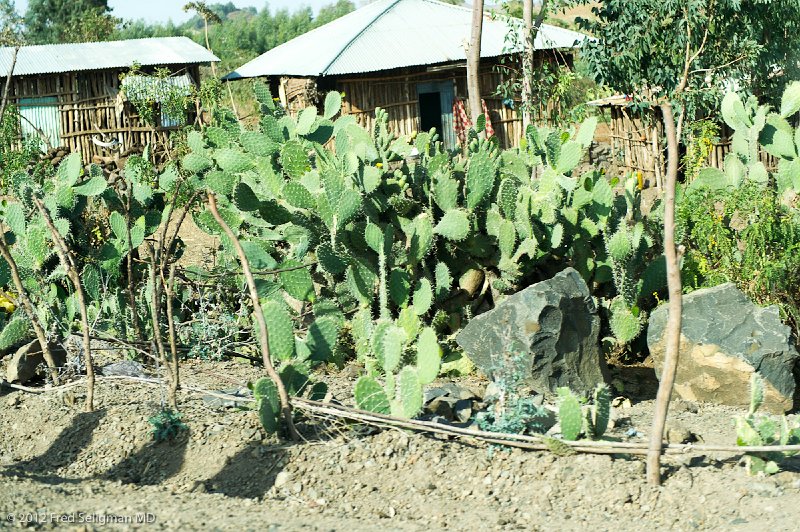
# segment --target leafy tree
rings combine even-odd
[[[0,46],[12,46],[21,43],[21,19],[15,9],[13,0],[0,0]]]
[[[798,58],[794,38],[800,29],[800,2],[796,0],[779,0],[742,2],[738,0],[606,0],[593,8],[594,20],[579,19],[580,27],[597,37],[596,41],[585,44],[582,51],[596,80],[616,89],[643,99],[674,98],[679,95],[680,104],[686,106],[689,116],[695,111],[717,109],[724,90],[734,81],[741,88],[770,99],[778,98],[787,82],[797,72]]]
[[[320,26],[332,21],[355,10],[355,4],[350,0],[339,0],[334,4],[324,6],[320,9],[314,21],[314,26]],[[454,2],[451,0],[450,4]]]
[[[40,44],[66,42],[106,40],[122,21],[111,15],[111,9],[108,5],[107,0],[31,0],[25,18],[25,23],[28,39],[31,43]]]

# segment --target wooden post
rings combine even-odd
[[[482,109],[480,93],[480,55],[482,31],[483,14],[484,0],[475,0],[473,4],[471,35],[467,52],[467,78],[468,98],[472,122],[476,125],[478,116],[482,113]]]
[[[668,318],[665,334],[665,359],[656,399],[654,418],[649,440],[647,459],[647,479],[650,484],[657,485],[661,484],[660,463],[663,446],[663,435],[672,391],[678,364],[681,329],[682,307],[682,293],[679,264],[680,254],[675,245],[675,197],[679,156],[677,131],[671,103],[667,101],[661,105],[668,148],[668,163],[665,186],[664,241],[669,299]]]

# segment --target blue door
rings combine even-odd
[[[420,124],[420,131],[428,131],[431,127],[435,127],[446,149],[456,149],[457,143],[454,127],[452,110],[455,94],[453,81],[443,81],[441,82],[421,83],[417,85],[417,90]]]

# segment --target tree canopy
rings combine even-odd
[[[107,40],[109,36],[113,35],[121,20],[112,16],[107,0],[30,0],[29,6],[25,16],[26,40],[32,44]]]
[[[582,53],[594,78],[598,81],[635,97],[652,98],[673,97],[679,92],[684,103],[698,108],[715,109],[723,92],[733,87],[770,99],[778,98],[788,80],[796,79],[799,56],[795,44],[800,26],[800,0],[605,0],[593,8],[594,18],[578,20],[580,27],[598,39],[583,46]]]

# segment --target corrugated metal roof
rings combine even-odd
[[[16,76],[131,67],[135,61],[143,66],[193,64],[220,61],[215,55],[187,37],[165,37],[102,42],[59,44],[28,46],[20,48],[13,74]],[[6,77],[12,61],[13,48],[0,48],[0,77]]]
[[[224,79],[234,79],[273,75],[312,76],[338,75],[368,72],[411,66],[435,64],[466,59],[465,45],[470,37],[472,9],[430,0],[379,0],[272,49],[228,74]],[[481,57],[496,57],[509,52],[506,41],[510,27],[504,20],[492,20],[484,18],[481,51]],[[543,24],[534,42],[537,49],[571,48],[589,37],[578,32]]]

